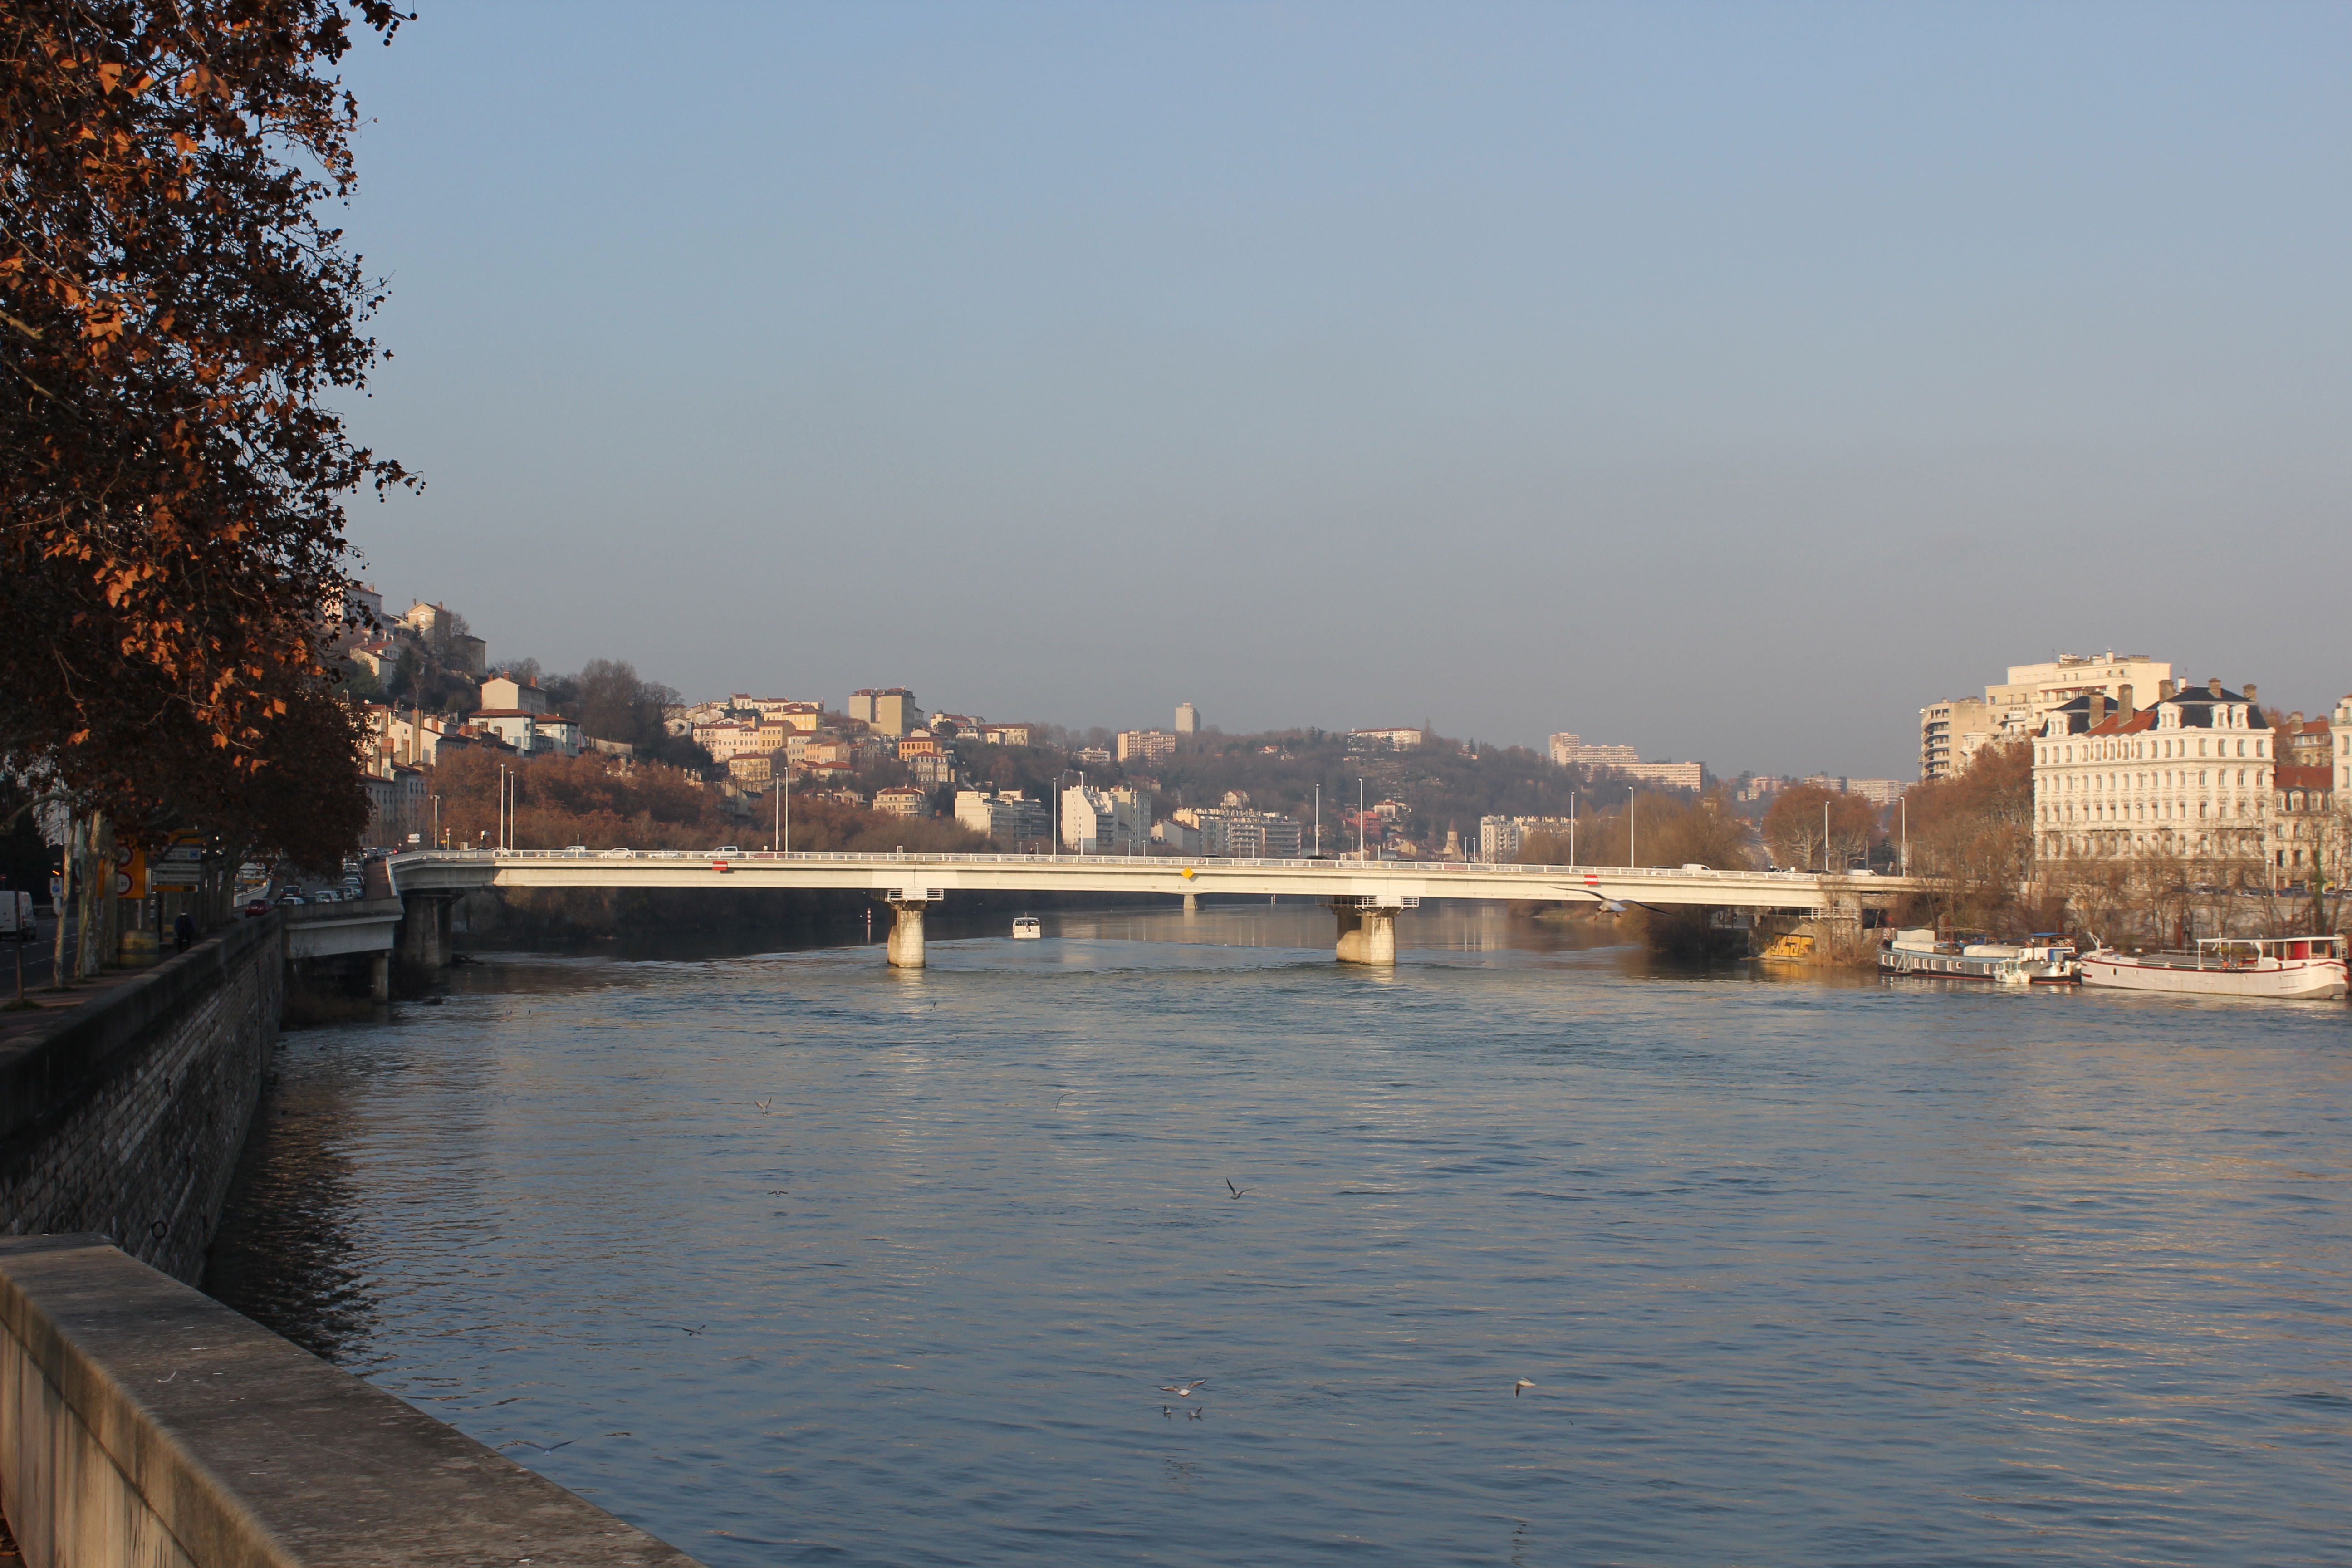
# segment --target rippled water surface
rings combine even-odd
[[[928,973],[888,973],[873,947],[682,962],[512,957],[461,971],[446,1005],[289,1036],[215,1267],[215,1288],[234,1304],[713,1564],[2275,1563],[2352,1562],[2352,1324],[2346,1199],[2352,1012],[2340,1005],[2229,1005],[2094,994],[1990,994],[1649,972],[1620,952],[1546,952],[1491,915],[1412,916],[1392,975],[1336,967],[1328,915],[1290,910],[1060,920],[1058,940],[934,942]]]

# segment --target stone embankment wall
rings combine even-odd
[[[112,1239],[135,1258],[184,1282],[195,1282],[257,1100],[282,1012],[284,974],[282,922],[276,915],[236,922],[221,934],[0,1045],[0,1227],[14,1236],[94,1231]]]
[[[0,1496],[30,1568],[281,1568],[532,1563],[538,1568],[695,1568],[690,1558],[551,1482],[89,1235],[0,1240]]]

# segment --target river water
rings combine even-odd
[[[1392,974],[1335,966],[1328,913],[1285,909],[1046,918],[1051,941],[935,940],[927,973],[889,973],[875,946],[695,958],[499,956],[458,973],[446,1004],[289,1035],[224,1233],[212,1285],[229,1302],[712,1564],[2305,1563],[2352,1562],[2352,1012],[2340,1004],[2229,1004],[1655,971],[1624,950],[1570,951],[1492,910],[1408,915]]]

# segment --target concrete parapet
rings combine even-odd
[[[195,1280],[256,1103],[283,1008],[283,921],[274,914],[247,921],[0,1046],[0,1224],[12,1235],[98,1230],[119,1239],[141,1259],[184,1280]]]
[[[694,1568],[687,1555],[89,1235],[0,1240],[0,1496],[30,1568],[136,1564],[167,1568],[391,1568],[391,1564],[532,1563],[535,1568]]]

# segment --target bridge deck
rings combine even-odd
[[[497,887],[651,888],[761,888],[863,890],[904,900],[936,899],[954,891],[1202,893],[1353,898],[1389,907],[1426,899],[1499,900],[1815,910],[1843,904],[1878,905],[1928,885],[1917,879],[1773,871],[1328,860],[1248,860],[1194,858],[760,851],[720,858],[708,851],[420,850],[394,856],[388,864],[395,889],[404,893]]]

